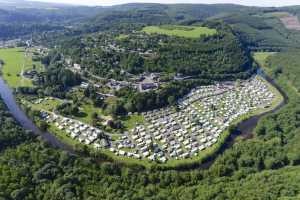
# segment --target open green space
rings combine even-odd
[[[77,146],[85,146],[79,142],[80,141],[75,140],[68,136],[68,135],[65,131],[61,130],[60,130],[53,124],[49,124],[48,131],[55,135],[57,137],[66,144],[72,146],[75,150]]]
[[[277,77],[281,76],[285,76],[286,77],[286,81],[290,86],[292,88],[299,94],[300,92],[300,84],[299,79],[300,75],[299,71],[300,65],[300,52],[298,51],[289,51],[287,52],[282,52],[275,55],[270,56],[267,63],[263,68],[273,76]]]
[[[125,34],[121,34],[116,37],[117,40],[121,40],[125,39],[129,37],[130,36]]]
[[[26,65],[25,62],[26,62],[25,57],[24,50],[20,48],[12,48],[10,49],[0,49],[0,59],[2,59],[5,63],[2,70],[2,73],[5,81],[7,81],[8,85],[12,87],[25,86],[32,86],[32,84],[30,80],[25,79],[21,77],[22,69],[23,71]]]
[[[32,52],[30,49],[26,51],[22,48],[9,48],[7,49],[0,49],[0,59],[4,61],[4,65],[2,67],[2,74],[4,78],[5,81],[7,81],[8,85],[12,87],[28,86],[32,86],[32,81],[25,78],[21,75],[23,71],[28,70],[33,68],[34,64],[39,72],[43,68],[40,62],[36,62],[32,61]]]
[[[124,123],[125,128],[128,130],[133,128],[137,126],[137,124],[143,124],[144,122],[144,117],[141,115],[136,114],[129,116],[121,118],[121,119]]]
[[[279,12],[271,12],[266,14],[266,16],[267,16],[280,17],[278,18],[290,16],[290,13],[286,12],[282,12],[278,11]]]
[[[207,35],[213,35],[217,33],[216,29],[211,29],[206,27],[190,26],[177,26],[169,25],[165,25],[163,26],[150,26],[144,27],[142,31],[143,31],[149,34],[161,34],[165,35],[182,37],[191,38],[199,38],[200,36]]]
[[[43,110],[53,112],[56,108],[59,105],[63,103],[63,101],[59,99],[53,98],[50,99],[44,100],[40,103],[34,103],[34,102],[23,99],[21,99],[22,103],[26,105],[27,106],[29,106],[35,110]]]
[[[263,67],[264,66],[266,65],[267,58],[272,55],[276,54],[276,52],[255,52],[253,55],[253,57],[258,64]]]
[[[98,116],[105,119],[106,117],[103,113],[102,109],[96,107],[91,103],[93,102],[85,101],[84,101],[79,108],[81,114],[78,116],[74,116],[76,119],[86,123],[91,124],[93,120],[92,115],[94,114],[92,113],[97,113]]]

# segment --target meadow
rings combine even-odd
[[[144,27],[142,31],[147,33],[150,34],[161,34],[165,35],[182,37],[191,38],[199,38],[200,36],[207,35],[213,35],[217,33],[216,29],[211,29],[206,27],[190,26],[180,26],[167,25],[163,26],[150,26]]]
[[[276,54],[276,52],[255,52],[253,55],[254,60],[261,66],[265,66],[266,65],[266,61],[269,56]]]
[[[30,51],[24,52],[26,51],[22,48],[11,48],[7,49],[0,49],[0,59],[4,61],[4,65],[2,67],[2,74],[4,79],[8,84],[10,87],[14,87],[14,88],[22,86],[32,86],[32,81],[25,78],[21,76],[22,72],[22,71],[30,69],[32,69],[34,63],[39,71],[42,67],[42,66],[40,62],[33,62],[32,59],[32,52]]]
[[[286,12],[282,12],[278,11],[280,12],[272,12],[265,14],[265,16],[270,17],[278,17],[278,18],[290,16],[290,13]]]

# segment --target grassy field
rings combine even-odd
[[[125,34],[121,34],[115,38],[118,40],[122,40],[125,39],[129,37],[130,36]]]
[[[91,101],[87,99],[84,99],[79,107],[80,113],[78,116],[70,116],[75,119],[91,125],[93,124],[93,116],[92,118],[93,113],[97,113],[103,120],[110,120],[113,118],[110,116],[105,114],[103,110],[101,108],[95,107]],[[27,96],[23,96],[21,101],[28,106],[29,106],[35,110],[44,110],[52,112],[55,110],[57,106],[63,104],[64,101],[60,99],[54,98],[44,98],[42,102],[38,104],[31,103],[38,100],[39,98],[34,99],[36,100],[25,100]],[[124,125],[124,129],[127,130],[131,129],[135,127],[137,123],[139,124],[143,124],[144,120],[143,116],[134,114],[134,115],[118,118],[122,121]],[[111,129],[111,133],[115,133],[115,131]]]
[[[125,117],[121,119],[124,123],[125,128],[128,130],[133,128],[136,127],[137,124],[143,124],[144,122],[144,117],[141,115],[130,115],[132,116]]]
[[[203,35],[213,35],[217,33],[218,32],[214,29],[211,29],[206,27],[188,26],[175,26],[170,25],[166,26],[148,26],[142,29],[144,30],[141,30],[149,34],[154,34],[154,33],[172,36],[184,37],[189,38],[198,38]]]
[[[92,114],[97,112],[98,116],[104,117],[102,110],[102,109],[94,107],[95,106],[91,103],[93,102],[85,101],[79,108],[81,113],[84,115],[80,116],[74,116],[76,119],[89,124],[92,124],[93,119],[92,118]]]
[[[276,52],[255,52],[253,55],[254,60],[261,66],[264,67],[266,63],[267,58],[272,55],[276,54]]]
[[[286,12],[271,12],[266,14],[265,15],[265,16],[270,17],[278,17],[278,18],[290,16],[290,13]]]
[[[47,99],[49,100],[44,100],[40,103],[38,104],[34,104],[24,100],[25,103],[36,110],[44,110],[48,111],[53,112],[57,106],[62,104],[63,102],[62,100],[58,99]]]
[[[9,86],[13,87],[26,86],[32,86],[32,84],[31,80],[29,80],[21,76],[22,72],[22,71],[30,69],[32,69],[33,64],[35,64],[37,68],[37,70],[41,70],[43,68],[42,67],[41,63],[32,61],[32,52],[30,51],[25,52],[25,50],[21,48],[10,48],[8,49],[0,49],[0,59],[2,59],[5,63],[3,67],[2,72],[4,78],[7,82]]]
[[[270,56],[270,59],[268,65],[261,65],[264,70],[264,71],[272,75],[277,75],[275,76],[283,75],[286,77],[288,77],[286,81],[292,89],[293,88],[299,95],[300,91],[300,82],[298,81],[299,77],[299,73],[300,53],[297,51],[293,52],[282,52],[278,53],[275,55]]]

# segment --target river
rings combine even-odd
[[[19,123],[22,126],[27,130],[31,131],[35,134],[40,136],[46,141],[53,146],[53,147],[62,149],[67,151],[71,153],[73,153],[72,148],[69,146],[63,143],[55,136],[48,132],[43,132],[33,123],[31,119],[30,120],[21,108],[20,108],[15,99],[13,92],[8,86],[2,78],[1,76],[0,79],[0,95],[2,99],[8,108],[10,112],[13,116]]]

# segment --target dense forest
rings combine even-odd
[[[86,157],[80,157],[58,150],[54,149],[22,129],[13,120],[3,104],[1,104],[0,140],[1,144],[0,165],[0,199],[20,199],[24,200],[43,199],[145,199],[244,199],[285,199],[298,198],[300,193],[300,187],[298,183],[300,179],[299,126],[300,117],[299,96],[287,81],[287,75],[292,69],[295,73],[299,73],[299,69],[292,67],[287,61],[281,71],[272,75],[289,96],[289,103],[281,110],[274,114],[269,115],[261,121],[256,129],[256,133],[252,139],[241,140],[232,147],[219,156],[212,166],[206,170],[197,169],[189,171],[170,171],[161,170],[154,168],[148,169],[138,166],[125,166],[119,163],[111,162],[99,162],[100,157],[93,153]],[[272,56],[269,61],[269,67],[274,73],[278,67],[277,63],[272,62],[277,56]],[[288,61],[290,54],[278,54]]]

